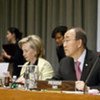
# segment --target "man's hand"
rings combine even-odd
[[[82,91],[84,90],[84,88],[88,91],[90,89],[87,85],[85,88],[85,84],[84,81],[76,81],[75,84],[77,90]]]

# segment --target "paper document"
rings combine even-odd
[[[5,74],[3,73],[7,73],[9,65],[9,63],[8,63],[2,62],[4,63],[0,63],[0,76],[3,76]]]

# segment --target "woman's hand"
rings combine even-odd
[[[25,79],[22,75],[22,77],[19,77],[16,81],[16,82],[23,83],[24,85],[25,81]]]

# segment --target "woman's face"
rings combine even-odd
[[[30,45],[27,41],[27,43],[25,43],[22,45],[23,55],[26,60],[26,61],[33,62],[36,57],[36,50],[30,47]]]
[[[7,30],[7,34],[6,37],[7,41],[11,43],[15,37],[15,35],[8,31]]]
[[[56,32],[55,39],[55,43],[56,41],[57,46],[61,46],[63,43],[64,36],[59,32],[57,34]]]

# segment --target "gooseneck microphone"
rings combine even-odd
[[[90,78],[92,74],[94,69],[95,69],[96,65],[99,60],[100,55],[99,57],[98,55],[89,73],[85,81],[83,92],[85,95],[87,91],[87,84],[89,80],[89,78]]]

